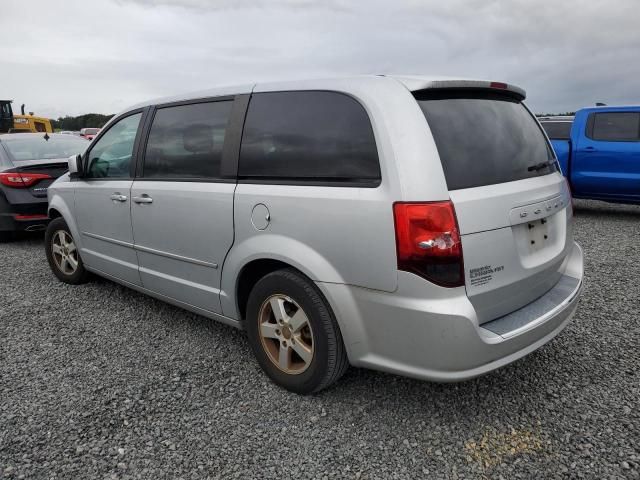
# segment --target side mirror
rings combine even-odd
[[[68,164],[70,176],[72,178],[77,178],[82,176],[82,170],[83,164],[82,159],[82,155],[78,154],[77,155],[73,155],[68,158]]]

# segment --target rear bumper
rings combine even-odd
[[[583,278],[583,255],[579,246],[575,243],[573,249],[561,267],[562,280],[542,297],[511,314],[481,325],[463,288],[447,289],[435,286],[409,273],[398,272],[398,290],[392,294],[344,285],[318,283],[336,313],[352,365],[380,370],[421,379],[447,382],[464,380],[479,376],[508,364],[534,351],[554,338],[569,322],[576,309]]]
[[[14,205],[7,202],[5,198],[0,197],[0,232],[36,231],[45,229],[49,221],[47,209],[47,201],[32,202],[27,204]]]
[[[23,219],[19,217],[16,218],[15,214],[0,214],[0,231],[5,232],[39,231],[44,231],[50,220],[45,213],[41,216],[39,215],[33,218]]]

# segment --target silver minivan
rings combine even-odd
[[[571,195],[543,129],[523,103],[525,91],[501,82],[414,77],[368,76],[364,77],[263,84],[229,87],[139,104],[112,118],[83,155],[69,159],[69,172],[48,188],[50,224],[46,234],[46,254],[54,274],[64,282],[78,285],[94,273],[196,313],[245,330],[259,364],[275,383],[297,393],[313,393],[334,383],[350,364],[433,381],[457,381],[476,377],[521,358],[551,340],[567,325],[575,310],[583,281],[582,249],[573,241]]]

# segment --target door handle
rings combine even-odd
[[[149,196],[146,194],[142,194],[144,195],[133,197],[133,201],[138,204],[149,204],[153,203],[153,199]]]
[[[116,192],[110,196],[110,199],[114,201],[121,202],[126,202],[127,200],[127,196],[125,195],[120,194],[119,192]]]
[[[594,147],[590,146],[586,147],[584,149],[585,152],[595,152],[598,150]]]

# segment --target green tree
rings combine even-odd
[[[53,128],[57,130],[68,130],[77,131],[83,128],[100,128],[104,126],[109,119],[113,117],[113,115],[106,115],[94,113],[90,113],[78,116],[69,116],[61,117],[56,120],[51,120]]]

